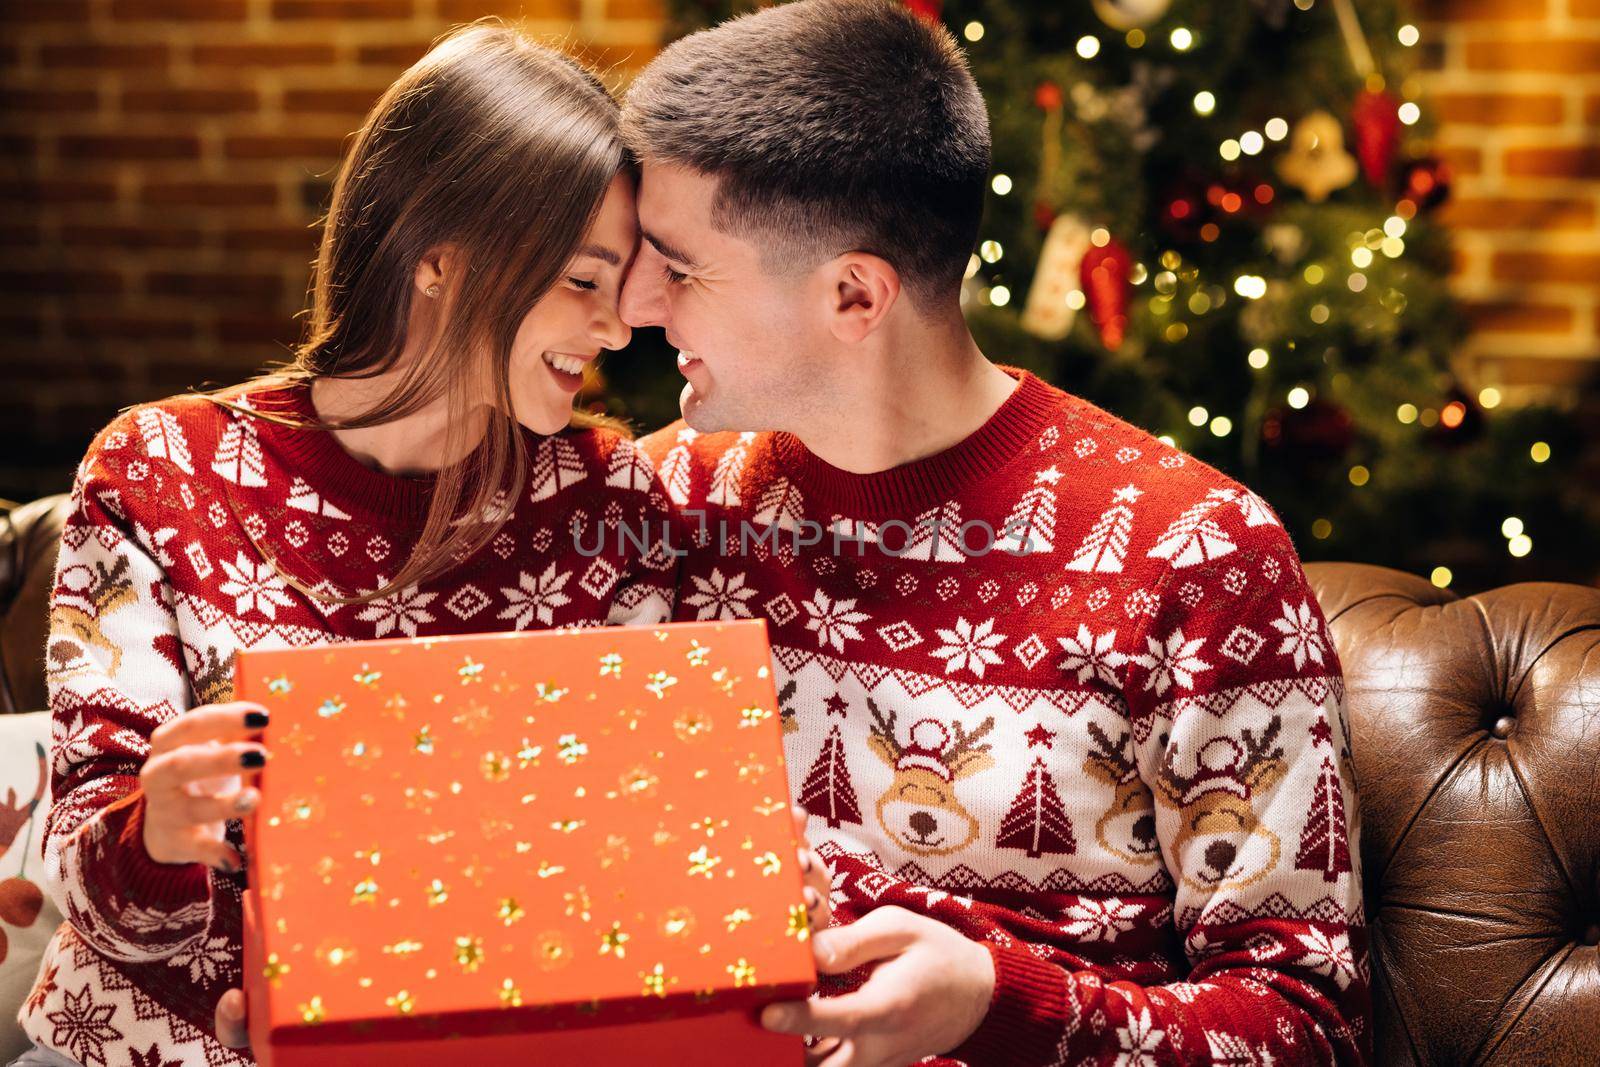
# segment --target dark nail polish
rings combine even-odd
[[[264,766],[266,761],[265,755],[260,750],[249,750],[240,755],[240,766],[247,769],[258,769]]]
[[[247,729],[256,730],[265,728],[270,720],[267,712],[258,710],[251,710],[244,716],[244,724]]]

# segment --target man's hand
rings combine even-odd
[[[974,1033],[988,1012],[996,979],[991,955],[985,947],[936,920],[893,905],[877,908],[852,924],[818,934],[812,941],[820,971],[836,975],[877,960],[878,966],[859,990],[842,996],[772,1004],[762,1012],[761,1025],[776,1032],[819,1036],[825,1039],[808,1054],[808,1063],[825,1067],[898,1067],[954,1049]]]
[[[230,1048],[243,1048],[249,1045],[249,1037],[247,1028],[246,999],[241,989],[230,989],[223,994],[216,1007],[214,1025],[219,1043]]]

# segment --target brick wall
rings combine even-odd
[[[532,30],[564,38],[619,77],[654,54],[664,0],[0,0],[0,358],[14,386],[0,394],[0,495],[22,496],[60,488],[91,433],[120,406],[204,382],[236,380],[293,342],[315,244],[314,224],[342,143],[380,89],[448,26],[490,13],[521,20]],[[1600,0],[1417,0],[1426,69],[1421,86],[1441,122],[1441,144],[1458,177],[1443,217],[1458,229],[1459,269],[1455,284],[1475,328],[1461,356],[1478,385],[1498,385],[1510,396],[1574,384],[1600,365]]]
[[[1424,0],[1417,8],[1427,71],[1421,78],[1425,99],[1440,123],[1440,141],[1456,175],[1453,197],[1440,216],[1454,228],[1458,263],[1452,287],[1463,300],[1473,332],[1462,355],[1480,384],[1505,386],[1508,397],[1569,387],[1594,377],[1600,352],[1600,0]]]
[[[90,435],[121,406],[205,382],[235,382],[295,341],[316,242],[315,224],[344,140],[382,89],[450,25],[496,14],[562,40],[617,79],[655,54],[662,0],[0,0],[0,361],[9,387],[0,392],[0,496],[22,497],[63,488]]]

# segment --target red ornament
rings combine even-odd
[[[1444,202],[1449,196],[1452,175],[1448,165],[1436,157],[1423,157],[1406,163],[1403,174],[1402,197],[1411,201],[1421,211],[1429,210]]]
[[[1045,111],[1054,111],[1062,108],[1064,100],[1060,86],[1050,81],[1040,82],[1035,91],[1034,102],[1036,106]]]
[[[1335,463],[1341,461],[1356,439],[1354,424],[1348,411],[1336,403],[1316,397],[1302,409],[1280,408],[1270,411],[1263,420],[1261,430],[1263,443],[1272,451],[1285,456],[1294,463],[1308,465]]]
[[[1037,229],[1042,233],[1048,232],[1056,217],[1056,212],[1050,204],[1042,199],[1033,204],[1033,220]]]
[[[1477,440],[1484,432],[1486,420],[1484,411],[1471,395],[1457,384],[1446,391],[1444,402],[1439,409],[1438,420],[1430,432],[1431,440],[1444,447],[1457,447]]]
[[[1364,89],[1357,95],[1352,110],[1352,120],[1356,153],[1366,180],[1375,188],[1388,189],[1388,181],[1398,145],[1401,125],[1398,114],[1399,102],[1386,91]]]
[[[1087,308],[1105,347],[1113,351],[1119,348],[1125,336],[1128,323],[1129,285],[1132,257],[1127,248],[1115,238],[1110,238],[1104,246],[1093,245],[1084,253],[1080,268],[1080,285],[1085,295]]]
[[[903,0],[906,7],[919,16],[931,22],[937,23],[942,20],[942,0]]]

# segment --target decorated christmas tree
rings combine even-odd
[[[837,827],[844,823],[861,824],[861,815],[857,798],[846,762],[841,733],[836,725],[831,731],[822,750],[813,764],[802,787],[799,803],[806,811],[825,819],[830,827]]]
[[[1429,111],[1414,72],[1419,34],[1400,5],[1382,0],[1114,0],[1073,5],[1041,0],[907,0],[918,15],[945,23],[965,47],[991,113],[995,163],[981,243],[971,261],[963,297],[973,331],[991,359],[1029,368],[1244,481],[1280,513],[1305,559],[1348,559],[1395,566],[1469,589],[1525,578],[1593,579],[1587,560],[1600,535],[1600,516],[1577,476],[1581,439],[1576,418],[1555,406],[1507,406],[1495,384],[1455,364],[1463,329],[1446,287],[1452,249],[1434,211],[1449,194],[1451,174],[1430,149]],[[615,363],[613,407],[647,424],[673,416],[670,360],[647,350]],[[687,33],[756,6],[745,0],[676,0],[669,35]],[[1135,502],[1113,501],[1084,565],[1106,568],[1118,553],[1117,516]],[[1028,506],[1035,536],[1049,538],[1044,485]]]
[[[1045,854],[1070,854],[1076,851],[1076,843],[1062,799],[1050,777],[1048,768],[1042,758],[1036,758],[1002,822],[996,842],[998,847],[1024,850],[1030,857],[1037,858]]]

